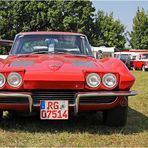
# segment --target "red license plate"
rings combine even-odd
[[[53,101],[47,100],[41,100],[40,103],[40,119],[47,120],[64,120],[68,119],[69,114],[68,105],[68,100],[51,100]]]

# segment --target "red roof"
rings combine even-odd
[[[67,35],[84,35],[80,33],[70,32],[63,32],[49,31],[38,31],[34,32],[21,32],[17,34],[24,35],[43,35],[54,34]]]
[[[135,50],[130,50],[130,52],[148,52],[148,50],[143,50],[145,49],[142,50],[139,49]]]
[[[148,54],[148,50],[147,52],[139,52],[139,54]]]
[[[148,52],[148,50],[142,49],[132,49],[128,50],[123,50],[123,52]]]

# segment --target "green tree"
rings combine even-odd
[[[95,29],[93,43],[96,46],[110,46],[115,47],[120,49],[124,48],[124,47],[126,40],[124,34],[125,28],[123,24],[118,20],[114,20],[113,15],[113,13],[108,14],[104,14],[104,12],[102,11],[98,11],[98,12],[95,19]]]
[[[92,37],[94,22],[93,23],[94,17],[93,19],[94,15],[95,8],[93,7],[92,6],[92,2],[90,1],[86,1],[79,0],[75,1],[65,1],[64,4],[64,16],[65,16],[63,20],[64,28],[65,31],[71,31],[80,32],[85,34],[90,38]]]
[[[143,7],[141,10],[138,8],[136,14],[136,15],[133,20],[133,30],[130,34],[131,39],[130,42],[132,48],[137,49],[148,49],[148,13],[144,11]]]
[[[43,2],[37,1],[4,1],[6,2],[1,2],[2,4],[0,5],[4,7],[4,9],[0,10],[0,33],[2,38],[11,39],[13,39],[16,33],[23,31],[32,31],[47,30],[48,25],[49,26],[47,17],[49,4],[47,1],[41,1]]]
[[[30,1],[0,1],[1,8],[3,8],[4,9],[0,9],[0,33],[2,38],[11,39],[13,39],[15,34],[22,31],[39,31],[43,30],[48,31],[46,30],[61,31],[72,31],[84,33],[90,37],[92,33],[91,32],[93,25],[93,17],[95,9],[92,6],[92,2],[90,1],[83,1],[79,0],[75,1],[67,1],[63,0],[51,1],[47,0],[43,1],[38,1],[32,0]]]

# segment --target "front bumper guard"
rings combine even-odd
[[[116,97],[123,96],[133,96],[137,95],[137,92],[135,91],[109,91],[111,92],[105,91],[102,91],[98,92],[87,92],[77,93],[75,99],[75,103],[74,110],[75,116],[77,114],[79,110],[80,98],[83,99],[83,97],[87,97],[96,96],[100,97],[103,96],[107,97],[108,96],[118,96]]]
[[[8,98],[8,97],[12,98],[19,97],[21,99],[27,98],[29,103],[29,111],[32,112],[33,100],[30,93],[17,93],[11,92],[13,93],[0,93],[0,98]]]
[[[75,102],[72,106],[74,107],[74,113],[76,116],[79,110],[80,100],[81,99],[83,99],[83,97],[87,97],[98,96],[98,97],[103,96],[118,96],[116,97],[123,96],[134,96],[138,93],[135,91],[101,91],[97,92],[82,92],[76,93],[75,98]],[[0,98],[4,98],[8,97],[6,98],[10,97],[12,98],[19,97],[20,99],[23,98],[21,99],[27,98],[29,103],[29,111],[32,112],[33,100],[32,95],[31,97],[31,93],[16,93],[12,92],[10,93],[6,93],[2,92],[1,94],[0,92]]]

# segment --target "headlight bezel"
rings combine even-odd
[[[94,89],[99,87],[101,83],[101,78],[99,74],[95,73],[89,73],[86,78],[86,83],[89,88],[94,88]],[[92,77],[96,79],[97,77],[98,81],[98,84],[94,85],[95,84],[90,84],[90,78],[92,78]]]
[[[102,83],[106,88],[111,89],[115,88],[116,87],[118,82],[117,83],[117,78],[115,74],[111,73],[107,73],[103,75],[102,79]],[[111,76],[113,77],[115,81],[114,85],[110,86],[106,84],[105,79],[110,76]]]
[[[2,86],[1,84],[0,87],[1,88],[3,88],[5,86],[6,82],[6,78],[3,73],[0,73],[0,77],[1,75],[4,81]]]
[[[21,74],[20,74],[17,72],[12,72],[8,74],[7,78],[7,82],[9,86],[13,88],[17,88],[21,87],[23,80]],[[17,85],[11,84],[10,80],[9,80],[12,75],[13,77],[13,75],[17,76],[18,79],[19,77],[19,83]]]

